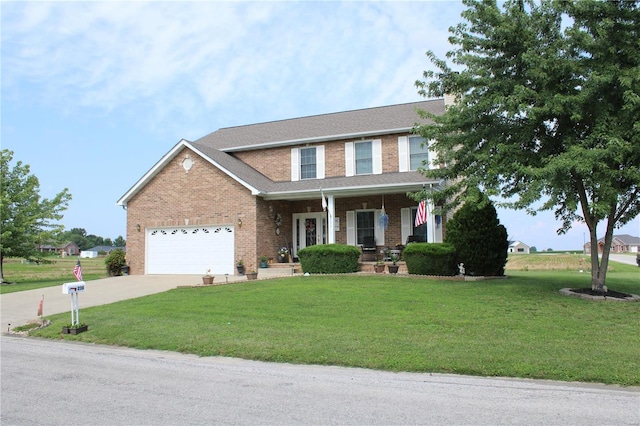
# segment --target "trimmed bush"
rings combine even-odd
[[[507,258],[508,244],[506,228],[499,222],[495,208],[487,196],[479,191],[474,191],[465,203],[446,224],[445,242],[453,244],[458,254],[457,263],[464,263],[466,275],[483,276],[503,276]]]
[[[456,275],[458,271],[456,264],[456,250],[453,245],[445,243],[409,243],[404,250],[402,257],[406,263],[408,274],[428,275],[449,276]]]
[[[361,254],[359,248],[354,246],[339,244],[326,244],[310,246],[298,251],[297,253],[302,269],[303,273],[350,273],[358,271],[358,260]]]
[[[125,253],[122,249],[117,249],[111,251],[105,260],[106,269],[109,276],[118,276],[122,275],[122,267],[126,265]]]

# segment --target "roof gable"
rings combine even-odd
[[[261,149],[271,147],[313,142],[331,141],[341,139],[408,132],[417,124],[427,122],[421,119],[417,111],[421,110],[438,115],[442,114],[445,108],[444,99],[433,100],[327,114],[263,123],[221,129],[193,142],[182,139],[118,200],[116,204],[125,207],[130,199],[134,196],[173,159],[185,148],[188,148],[251,191],[252,195],[281,194],[290,194],[295,193],[300,197],[310,196],[319,192],[320,188],[348,191],[355,188],[362,190],[370,187],[374,193],[380,193],[380,186],[386,186],[395,190],[415,190],[414,186],[429,183],[424,176],[416,172],[406,173],[388,173],[380,175],[319,180],[311,182],[275,182],[229,153],[237,151]]]

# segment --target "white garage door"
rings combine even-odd
[[[183,227],[147,229],[146,238],[146,274],[204,274],[209,270],[214,274],[234,274],[234,232],[233,227],[227,226],[201,226],[197,227]]]

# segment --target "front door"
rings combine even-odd
[[[327,231],[326,214],[321,212],[319,213],[311,213],[293,214],[293,225],[294,223],[293,236],[294,256],[297,255],[297,251],[306,247],[318,244],[326,244],[327,240]]]

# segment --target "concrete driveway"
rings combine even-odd
[[[82,314],[82,308],[107,304],[127,299],[135,298],[166,291],[181,286],[202,285],[201,275],[130,275],[125,276],[106,278],[86,282],[86,291],[79,294],[80,318]],[[40,299],[44,296],[43,317],[64,312],[71,312],[71,305],[70,296],[62,293],[62,281],[59,286],[38,289],[4,294],[0,295],[1,318],[0,331],[4,332],[15,327],[38,319],[37,312]],[[246,281],[246,276],[223,275],[215,277],[214,284],[238,281]],[[264,275],[277,276],[279,272],[283,275],[291,275],[291,272],[286,270],[278,271],[274,269],[263,271]]]
[[[621,263],[628,264],[636,266],[637,265],[636,260],[636,253],[624,254],[617,254],[611,253],[609,257],[610,261],[613,261]]]

